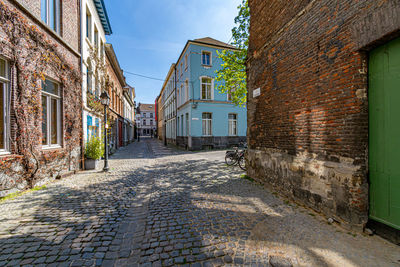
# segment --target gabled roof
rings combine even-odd
[[[146,104],[140,103],[139,106],[140,111],[143,112],[143,111],[146,112],[146,111],[155,112],[155,104]]]
[[[220,41],[212,38],[210,37],[203,37],[205,38],[194,39],[193,42],[196,42],[206,44],[218,46],[234,49],[238,49],[237,48],[231,45]]]
[[[104,1],[105,0],[93,0],[93,1],[95,5],[102,24],[102,26],[106,35],[111,35],[112,33],[112,31],[110,23],[105,6]]]

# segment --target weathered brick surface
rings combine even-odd
[[[249,170],[250,175],[275,187],[284,193],[330,216],[334,216],[352,224],[362,224],[366,222],[368,213],[368,125],[367,68],[368,50],[399,35],[400,23],[400,4],[397,0],[377,1],[361,1],[345,0],[335,1],[295,0],[289,5],[284,1],[271,1],[249,0],[251,19],[248,70],[248,136],[250,165]],[[252,90],[261,87],[261,96],[252,98]]]
[[[69,0],[67,1],[60,1],[61,5],[61,30],[60,34],[64,41],[77,51],[79,51],[79,36],[80,32],[79,23],[79,10],[80,8],[79,1],[75,0]],[[13,0],[18,2],[22,5],[34,16],[41,21],[41,0]]]
[[[13,21],[7,21],[7,23],[17,25],[25,25],[26,28],[30,27],[29,35],[23,32],[19,36],[16,32],[11,40],[4,27],[5,23],[0,28],[0,40],[2,44],[0,48],[0,55],[8,60],[11,66],[10,85],[10,155],[0,157],[0,196],[31,186],[40,184],[48,180],[80,169],[82,124],[81,111],[81,88],[76,87],[80,78],[79,32],[78,0],[63,1],[62,21],[63,33],[57,37],[55,33],[38,21],[40,17],[40,0],[28,1],[0,0],[2,14],[8,14]],[[42,77],[48,77],[60,83],[62,90],[62,148],[47,150],[43,150],[41,144],[41,119],[40,87]],[[44,51],[46,51],[54,58],[46,58]],[[32,171],[32,166],[37,167],[37,171]],[[27,97],[36,100],[27,101]],[[26,80],[31,82],[28,87]],[[30,134],[36,138],[28,137]],[[27,178],[32,178],[29,183]],[[62,61],[58,65],[57,60]],[[19,4],[24,5],[21,9]]]

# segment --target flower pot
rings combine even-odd
[[[99,168],[99,164],[100,160],[96,160],[87,158],[86,160],[85,158],[85,170],[94,170]]]

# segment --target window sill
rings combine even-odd
[[[54,145],[50,146],[42,146],[42,150],[45,151],[58,150],[62,149],[62,146],[58,145]]]
[[[211,65],[202,64],[203,67],[207,68],[211,68],[213,66]]]
[[[11,154],[11,152],[7,151],[0,151],[0,157],[4,157],[12,155]]]

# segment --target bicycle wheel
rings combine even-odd
[[[241,169],[246,171],[246,160],[244,156],[245,155],[241,155],[241,156],[238,161],[239,165],[239,166]]]
[[[227,153],[225,157],[225,161],[227,165],[231,166],[235,164],[236,162],[236,158],[234,154],[232,153]]]

